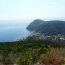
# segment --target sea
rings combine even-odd
[[[32,33],[30,32],[32,31],[27,30],[26,27],[30,24],[31,20],[9,20],[5,21],[0,21],[0,42],[10,42],[27,36]]]
[[[6,20],[2,21],[4,20],[0,21],[0,42],[9,42],[21,39],[24,37],[26,37],[32,33],[32,32],[26,29],[26,28],[29,24],[35,20],[36,19],[23,19],[19,20]],[[45,19],[41,19],[46,21],[53,20],[64,20],[65,22],[65,18],[53,18],[47,19],[49,18],[43,18]]]

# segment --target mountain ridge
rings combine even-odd
[[[27,28],[28,30],[38,32],[49,35],[54,35],[61,34],[65,34],[65,21],[57,20],[45,21],[38,19],[35,20],[31,23],[29,24]]]

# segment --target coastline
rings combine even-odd
[[[33,32],[35,31],[31,32],[31,34],[28,34],[28,35],[17,39],[12,42],[19,41],[23,41],[27,38],[33,35],[35,32]]]

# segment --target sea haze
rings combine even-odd
[[[13,41],[17,39],[19,39],[23,37],[28,36],[31,32],[26,29],[27,25],[28,27],[29,22],[27,22],[31,20],[26,20],[28,21],[24,20],[20,20],[14,21],[16,20],[12,21],[14,20],[10,21],[1,21],[0,24],[0,42],[4,42]]]

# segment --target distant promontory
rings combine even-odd
[[[64,36],[65,32],[65,21],[57,20],[45,21],[38,19],[35,20],[27,26],[27,28],[28,30],[38,32],[49,35],[54,35],[63,34]]]

